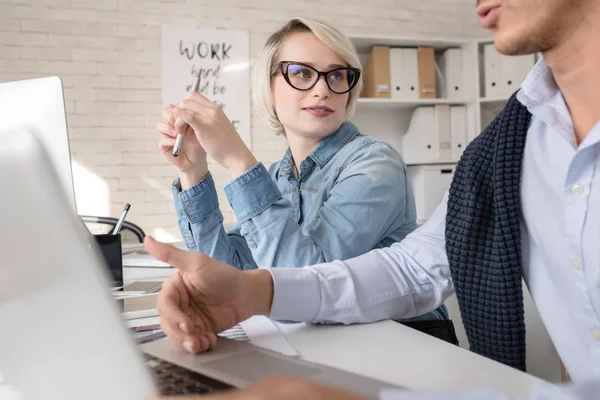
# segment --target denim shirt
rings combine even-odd
[[[194,186],[182,192],[178,178],[172,185],[179,226],[188,249],[202,252],[220,261],[244,270],[266,267],[299,267],[355,257],[376,248],[389,247],[392,243],[400,241],[416,228],[416,208],[411,186],[406,176],[406,167],[400,155],[390,146],[373,138],[362,135],[352,123],[345,121],[337,131],[321,141],[317,147],[300,165],[300,179],[297,175],[289,148],[282,160],[271,165],[269,171],[259,162],[223,188],[238,221],[229,232],[225,231],[214,182],[210,174]],[[444,319],[448,317],[446,309],[442,307],[417,319]]]

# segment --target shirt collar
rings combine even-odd
[[[333,157],[336,153],[359,134],[357,127],[352,123],[347,121],[342,124],[338,130],[321,141],[317,147],[309,156],[320,168],[323,168]]]
[[[600,122],[597,123],[588,134],[585,140],[578,147],[575,137],[572,118],[563,96],[553,76],[552,71],[543,58],[540,58],[521,85],[522,89],[517,94],[517,98],[535,117],[539,118],[547,124],[551,126],[564,137],[575,150],[582,150],[599,142],[600,140]]]
[[[280,163],[279,168],[279,175],[282,176],[290,175],[293,168],[292,163],[293,156],[292,155],[291,150],[288,146],[288,148],[285,154]]]
[[[551,69],[546,63],[544,59],[540,58],[523,82],[520,90],[517,95],[518,100],[525,106],[529,108],[530,107],[550,99],[559,91],[558,85],[554,79]]]
[[[342,124],[338,130],[328,136],[319,143],[317,147],[308,157],[314,161],[320,168],[323,168],[333,157],[338,151],[359,134],[359,130],[355,125],[348,121]],[[279,170],[280,175],[290,175],[293,168],[293,156],[289,147],[280,163]]]

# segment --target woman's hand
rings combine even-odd
[[[184,135],[184,139],[181,150],[178,157],[173,157],[173,149],[177,135],[175,131],[176,118],[173,114],[173,110],[175,106],[172,104],[162,109],[162,114],[163,120],[157,123],[156,128],[160,132],[159,149],[166,159],[178,169],[183,190],[187,189],[197,183],[207,175],[208,171],[207,156],[206,152],[197,140],[192,128],[186,125]],[[181,127],[182,132],[185,127]]]
[[[182,132],[186,124],[192,128],[198,143],[210,157],[229,171],[234,179],[239,176],[258,162],[238,134],[233,125],[219,106],[202,95],[195,93],[191,93],[170,110],[176,119],[174,126],[174,133]]]

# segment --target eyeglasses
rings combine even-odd
[[[272,75],[274,75],[280,70],[284,78],[289,85],[298,90],[304,91],[313,88],[317,83],[321,76],[324,76],[327,86],[333,93],[340,94],[346,93],[353,89],[357,83],[361,74],[361,70],[357,68],[347,67],[341,67],[325,72],[319,71],[308,65],[299,62],[281,61],[273,68]]]

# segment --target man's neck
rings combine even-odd
[[[574,131],[578,145],[584,141],[588,133],[600,119],[600,39],[600,26],[595,26],[589,29],[580,29],[572,34],[568,39],[552,49],[544,52],[544,59],[552,71],[554,78],[564,97],[573,121]]]

